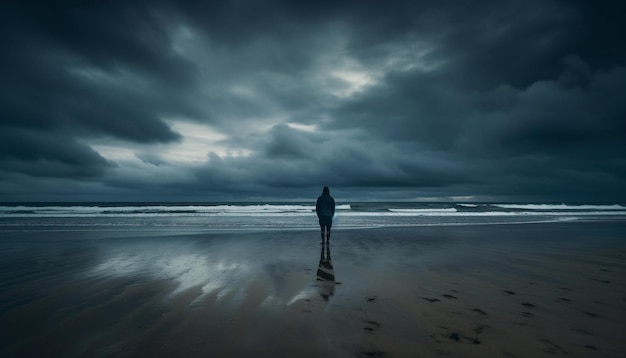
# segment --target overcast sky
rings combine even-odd
[[[621,1],[443,1],[437,0],[391,1],[191,1],[127,0],[123,1],[53,1],[37,7],[33,1],[3,1],[0,8],[0,201],[84,201],[88,200],[199,201],[293,199],[315,198],[326,184],[338,200],[583,201],[626,202],[626,58],[624,8]]]

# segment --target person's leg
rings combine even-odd
[[[332,223],[331,222],[326,225],[327,232],[326,237],[326,242],[329,242],[330,238],[331,230]]]
[[[324,243],[325,233],[325,225],[321,223],[320,222],[321,235],[321,239],[322,243]]]

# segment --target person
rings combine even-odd
[[[329,188],[325,186],[323,189],[322,194],[317,198],[316,207],[316,211],[319,221],[321,231],[321,235],[322,243],[324,243],[324,239],[326,236],[326,242],[329,242],[330,236],[330,232],[332,224],[332,220],[335,212],[335,203],[334,198],[330,195]]]

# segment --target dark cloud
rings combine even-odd
[[[114,165],[107,161],[91,148],[74,140],[73,138],[62,135],[54,135],[47,133],[5,129],[0,135],[0,163],[3,171],[27,174],[33,176],[51,177],[86,178],[102,175],[107,168]]]
[[[150,2],[136,1],[114,1],[108,4],[93,2],[71,1],[60,1],[53,4],[42,2],[36,4],[19,2],[7,5],[3,18],[9,37],[19,42],[13,45],[19,49],[27,49],[33,54],[54,51],[82,64],[89,64],[100,69],[114,71],[122,67],[140,75],[145,74],[171,84],[185,84],[193,81],[194,69],[189,63],[175,54],[170,47],[171,42],[167,30],[167,21],[162,7],[150,8]],[[37,47],[28,49],[29,44]]]
[[[625,122],[626,48],[620,44],[626,25],[620,18],[625,6],[618,2],[532,0],[523,2],[482,1],[446,3],[428,0],[387,2],[369,1],[332,2],[138,1],[107,2],[61,1],[50,3],[3,2],[1,6],[0,61],[0,195],[6,198],[72,197],[68,185],[82,188],[75,198],[100,197],[189,199],[210,193],[213,198],[300,196],[321,185],[330,185],[347,194],[397,198],[424,195],[436,197],[473,196],[486,199],[549,200],[625,200]]]
[[[139,142],[170,141],[180,139],[161,120],[161,116],[172,110],[176,110],[177,90],[186,88],[193,80],[193,66],[172,54],[164,35],[164,31],[148,12],[130,7],[100,6],[95,3],[77,3],[60,3],[50,6],[27,4],[16,6],[8,5],[3,14],[4,31],[3,46],[7,54],[2,63],[3,82],[0,86],[2,126],[11,126],[61,130],[87,136],[109,135]],[[165,97],[169,104],[163,107]]]

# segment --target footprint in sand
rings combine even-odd
[[[446,332],[435,334],[431,334],[430,337],[438,343],[445,343],[446,340],[452,340],[456,342],[468,344],[482,344],[478,338],[468,337],[457,331],[451,331],[446,327],[441,327]],[[482,330],[482,327],[479,329]]]
[[[539,340],[547,345],[543,350],[544,351],[551,354],[555,354],[559,353],[567,355],[569,355],[569,352],[565,351],[564,349],[552,342],[546,339]]]
[[[513,292],[515,291],[505,290],[500,291],[508,295],[514,295],[517,293]]]
[[[444,294],[443,297],[449,299],[457,299],[457,297],[452,295],[446,294]]]
[[[490,326],[486,325],[479,324],[478,326],[472,330],[477,334],[481,334],[484,329],[486,328],[490,328]]]
[[[605,280],[594,278],[591,279],[591,280],[602,283],[610,284],[611,282],[612,281]]]
[[[487,315],[487,313],[483,311],[484,310],[477,308],[473,308],[475,309],[470,309],[473,311],[483,315]]]
[[[535,305],[531,303],[525,302],[520,304],[528,308],[535,308]]]
[[[381,327],[381,324],[375,321],[364,321],[364,322],[366,325],[363,329],[370,332],[373,332]]]
[[[465,343],[477,344],[481,344],[480,340],[476,339],[478,338],[462,337],[459,333],[455,332],[452,332],[448,337],[448,338],[457,342],[461,342],[461,340],[462,338]]]
[[[534,314],[530,312],[525,311],[521,313],[523,314],[522,315],[527,318],[531,318],[534,317]]]
[[[441,301],[440,300],[436,298],[434,298],[422,297],[422,298],[430,303],[437,302]]]

